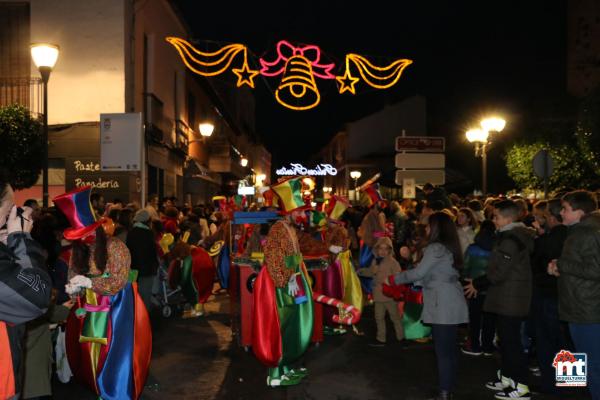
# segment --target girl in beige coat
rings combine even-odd
[[[401,268],[393,255],[394,253],[391,239],[387,237],[378,238],[373,248],[374,258],[370,267],[357,270],[358,274],[362,276],[374,278],[373,287],[374,310],[377,329],[376,340],[370,345],[377,346],[381,346],[385,345],[386,339],[386,323],[385,318],[387,312],[394,326],[397,340],[401,342],[404,338],[404,333],[400,314],[398,310],[398,303],[391,298],[384,295],[382,291],[382,286],[385,280],[391,275],[401,272]]]

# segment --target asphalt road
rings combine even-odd
[[[432,344],[411,344],[406,349],[393,342],[391,325],[388,330],[388,345],[383,348],[373,348],[366,345],[375,332],[372,307],[366,307],[360,327],[366,334],[361,337],[351,333],[342,336],[326,336],[322,345],[310,347],[302,362],[309,370],[309,375],[300,385],[284,388],[267,388],[266,383],[266,369],[249,353],[237,345],[231,335],[228,296],[221,293],[207,304],[207,316],[183,320],[180,315],[174,315],[170,319],[154,318],[154,347],[150,375],[142,399],[154,400],[185,399],[211,400],[215,399],[282,400],[368,400],[373,399],[424,400],[436,391],[437,383],[435,360]],[[499,363],[497,356],[489,358],[460,356],[458,387],[456,393],[456,399],[493,399],[493,394],[483,386],[494,375]],[[63,384],[55,383],[55,399],[97,399],[91,392],[76,383]],[[585,391],[566,392],[560,399],[578,400],[590,398]],[[535,395],[534,400],[553,399],[554,397]],[[532,376],[532,388],[536,387],[537,379]]]

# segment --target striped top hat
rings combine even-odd
[[[64,236],[66,240],[74,240],[81,239],[94,233],[97,227],[102,226],[103,220],[96,220],[90,200],[91,190],[91,186],[85,186],[58,196],[53,199],[54,204],[62,211],[70,223],[71,227],[64,230]]]

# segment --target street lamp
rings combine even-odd
[[[210,137],[212,134],[214,130],[214,125],[211,123],[209,122],[199,123],[199,129],[202,136],[206,137]]]
[[[362,174],[360,171],[355,170],[350,172],[350,176],[353,180],[354,178],[354,196],[355,200],[358,200],[357,186],[357,182],[359,178],[360,178]]]
[[[472,129],[466,132],[466,137],[468,141],[475,144],[475,157],[482,157],[482,192],[485,196],[487,192],[487,152],[491,144],[490,133],[502,131],[506,125],[506,121],[504,119],[495,117],[483,119],[480,123],[482,129]]]
[[[48,83],[51,72],[57,61],[59,53],[59,47],[55,45],[42,43],[37,43],[30,46],[31,55],[34,63],[40,73],[43,84],[43,139],[43,157],[42,180],[43,202],[43,207],[48,207],[48,200],[49,196],[48,189]]]
[[[248,164],[248,159],[246,157],[242,156],[240,162],[240,163],[242,167],[246,167]]]

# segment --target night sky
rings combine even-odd
[[[279,105],[272,96],[279,79],[257,79],[256,91],[257,131],[272,154],[274,165],[304,160],[317,151],[346,123],[359,119],[395,102],[416,94],[424,95],[427,100],[427,133],[432,136],[445,136],[447,140],[447,166],[460,171],[475,182],[479,182],[479,160],[474,158],[472,146],[464,138],[464,132],[484,115],[497,112],[506,118],[507,126],[490,157],[490,189],[497,190],[511,187],[501,157],[505,144],[525,135],[534,109],[545,100],[563,95],[566,84],[566,2],[557,0],[541,1],[481,1],[363,2],[365,9],[347,1],[261,2],[244,2],[175,0],[188,22],[197,41],[236,42],[245,44],[259,57],[268,53],[271,60],[276,43],[282,39],[295,43],[319,45],[329,59],[339,64],[347,53],[353,52],[369,57],[373,62],[384,64],[396,58],[408,58],[414,60],[394,87],[387,90],[366,89],[365,85],[359,85],[356,96],[339,95],[335,83],[319,80],[322,103],[310,111],[290,111]]]

